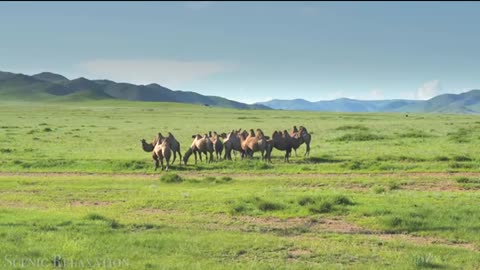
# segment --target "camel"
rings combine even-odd
[[[170,147],[169,143],[167,139],[161,139],[159,140],[158,140],[155,146],[153,151],[157,158],[155,161],[155,172],[159,166],[158,161],[160,161],[161,165],[161,169],[163,172],[164,168],[164,163],[163,165],[164,158],[166,162],[166,166],[165,170],[167,170],[168,172],[169,167],[169,163],[172,151]]]
[[[292,139],[289,133],[285,130],[284,131],[284,132],[279,131],[275,131],[272,135],[272,140],[268,140],[273,143],[272,148],[271,146],[268,153],[269,159],[271,156],[271,151],[275,148],[281,151],[286,151],[284,159],[285,162],[289,162],[289,157],[291,153],[292,147]]]
[[[267,140],[264,135],[263,131],[260,130],[262,129],[257,129],[255,134],[252,128],[246,138],[243,134],[241,137],[242,149],[243,149],[247,156],[253,157],[253,153],[256,152],[260,151],[261,152],[262,160],[266,160],[265,157],[265,152],[267,149]]]
[[[242,158],[243,156],[243,150],[241,146],[241,142],[239,132],[232,130],[228,135],[226,134],[222,134],[224,141],[225,154],[224,159],[228,160],[232,160],[231,153],[233,149],[235,157],[236,160],[236,152],[238,151],[242,153]]]
[[[296,142],[294,146],[293,145],[293,149],[295,153],[295,156],[297,156],[297,152],[296,151],[300,146],[301,144],[305,143],[306,145],[306,151],[304,155],[305,156],[309,156],[310,150],[311,135],[310,135],[305,127],[301,126],[297,129],[298,128],[294,125],[292,131],[288,134],[293,138],[294,138],[299,141],[298,147]]]
[[[173,159],[172,164],[175,162],[176,158],[176,154],[178,153],[180,158],[178,159],[181,165],[182,155],[180,151],[180,143],[177,141],[172,133],[168,132],[168,133],[167,137],[165,137],[160,133],[158,133],[158,134],[154,142],[154,143],[159,140],[163,140],[166,139],[169,144],[171,149],[173,153]]]
[[[192,135],[193,141],[189,151],[188,150],[185,154],[186,158],[184,156],[184,162],[186,166],[188,159],[192,153],[195,155],[195,164],[197,164],[197,153],[199,153],[200,157],[200,161],[202,161],[202,157],[201,154],[204,153],[206,157],[206,161],[209,162],[213,161],[213,154],[214,150],[212,141],[210,139],[206,133],[203,138],[202,136],[198,134],[196,135]],[[208,160],[207,157],[207,151],[210,155],[210,157]]]
[[[215,152],[217,161],[220,159],[223,151],[224,146],[220,139],[221,136],[217,134],[217,132],[213,131],[213,137],[211,132],[210,130],[209,135],[210,139],[212,142],[213,143],[214,151]],[[221,134],[224,135],[224,134],[225,133]]]
[[[306,151],[304,155],[305,156],[309,156],[310,152],[310,146],[311,138],[311,134],[309,133],[308,132],[306,128],[302,126],[300,126],[300,130],[299,132],[304,141],[306,145]]]

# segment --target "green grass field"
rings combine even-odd
[[[480,147],[480,117],[473,115],[411,114],[349,113],[328,113],[223,109],[183,104],[109,101],[65,103],[5,102],[0,105],[0,269],[68,269],[433,269],[480,269]],[[312,135],[311,156],[304,159],[305,145],[300,148],[289,164],[283,163],[283,153],[273,150],[273,164],[266,164],[258,159],[214,162],[193,165],[193,156],[188,166],[173,165],[170,172],[154,172],[150,154],[141,149],[140,139],[152,140],[158,132],[172,132],[181,143],[183,154],[191,142],[191,135],[210,131],[225,132],[235,129],[261,128],[268,136],[275,130],[290,130],[293,125],[304,125]]]

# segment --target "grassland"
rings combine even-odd
[[[480,268],[480,208],[480,147],[480,117],[474,115],[384,114],[325,113],[223,109],[182,104],[98,101],[70,103],[0,102],[0,266],[9,269],[42,269],[31,260],[48,259],[46,269],[52,269],[52,263],[64,264],[66,269],[332,269],[419,269],[423,268],[476,269]],[[180,142],[185,153],[193,134],[216,130],[222,132],[240,128],[261,128],[269,135],[276,129],[290,129],[294,125],[305,125],[312,134],[311,156],[303,159],[304,145],[298,150],[299,157],[291,157],[291,164],[284,164],[281,152],[273,151],[273,165],[257,161],[221,161],[208,164],[181,166],[177,162],[170,173],[154,172],[149,154],[141,150],[140,139],[152,140],[157,132],[172,132]],[[86,259],[97,259],[96,264],[82,267]],[[115,265],[115,260],[124,260],[122,265]],[[22,265],[22,257],[31,259]]]

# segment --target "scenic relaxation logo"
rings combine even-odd
[[[38,258],[25,257],[6,255],[0,263],[0,268],[17,269],[26,269],[51,267],[54,269],[83,268],[88,269],[100,268],[105,269],[116,269],[128,267],[130,266],[129,260],[124,258],[73,258],[63,257],[59,255],[55,255],[50,257]]]

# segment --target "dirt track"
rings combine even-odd
[[[193,176],[197,177],[208,176],[226,176],[242,178],[247,177],[275,177],[298,178],[318,178],[341,177],[366,177],[370,176],[377,177],[437,177],[441,178],[466,176],[464,177],[480,177],[480,172],[458,172],[454,173],[444,172],[415,172],[377,173],[311,173],[289,174],[257,173],[229,173],[207,172],[199,172],[195,171],[189,172],[181,172],[171,171],[171,173],[176,173],[182,176]],[[15,176],[34,177],[63,176],[67,177],[72,176],[100,176],[123,177],[146,178],[156,178],[163,174],[162,172],[154,173],[99,173],[77,172],[0,172],[0,176]]]

